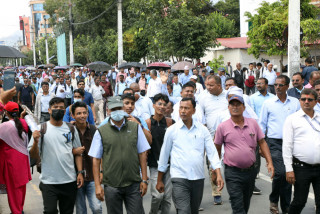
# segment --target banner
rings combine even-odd
[[[66,66],[67,64],[67,59],[66,48],[66,44],[65,33],[61,34],[56,38],[57,49],[57,53],[58,65],[61,66]]]

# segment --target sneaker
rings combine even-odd
[[[263,192],[255,186],[253,192],[254,195],[259,195]]]
[[[222,200],[221,196],[214,196],[214,205],[222,205]]]
[[[200,207],[199,210],[200,211],[204,211],[204,208]]]

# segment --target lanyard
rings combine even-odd
[[[316,129],[309,119],[307,115],[304,115],[305,118],[310,125],[315,131],[320,132],[320,130]],[[315,119],[315,120],[320,126],[320,122]]]

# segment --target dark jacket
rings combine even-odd
[[[291,88],[287,90],[287,95],[290,96],[294,97],[298,99],[300,99],[301,94],[299,93],[295,87]]]
[[[242,69],[239,74],[238,70],[235,70],[233,71],[234,77],[236,79],[237,85],[238,87],[243,89],[244,87],[244,82]]]

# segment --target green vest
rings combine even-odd
[[[106,184],[112,187],[125,187],[137,182],[141,182],[140,171],[140,165],[138,152],[137,148],[138,136],[138,124],[130,121],[126,120],[124,124],[119,131],[117,127],[112,126],[109,119],[108,123],[99,128],[98,129],[102,139],[103,149],[103,184]]]

